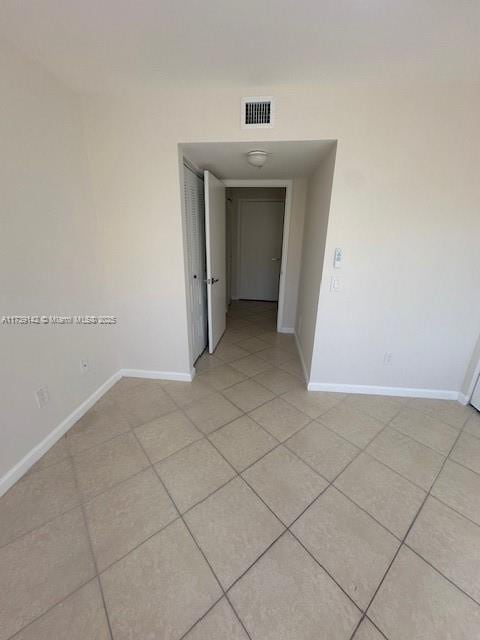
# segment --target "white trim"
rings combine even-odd
[[[290,179],[226,179],[222,180],[226,187],[286,187],[291,185],[293,181]]]
[[[286,334],[295,334],[295,328],[293,327],[281,327],[277,328],[277,330],[278,332]]]
[[[193,367],[190,372],[178,372],[160,371],[150,370],[128,369],[122,369],[119,373],[124,377],[129,377],[151,379],[159,379],[176,381],[191,382],[195,375],[195,370]]]
[[[69,430],[121,377],[133,377],[153,379],[175,380],[188,382],[192,381],[195,375],[194,367],[190,373],[171,372],[133,369],[120,369],[108,379],[56,427],[38,444],[32,449],[0,479],[0,498]]]
[[[258,179],[244,179],[240,180],[230,179],[226,179],[222,181],[226,187],[282,187],[286,189],[285,198],[285,207],[283,233],[282,248],[282,257],[280,273],[279,292],[277,319],[277,331],[282,332],[281,328],[283,324],[285,300],[286,277],[288,249],[293,191],[293,180],[284,180],[274,179],[270,180]]]
[[[295,341],[301,364],[305,381],[307,385],[307,390],[309,386],[309,377],[307,369],[305,362],[303,353],[298,336],[296,332],[294,332]]]
[[[360,385],[331,383],[309,382],[307,388],[310,391],[323,391],[356,394],[365,394],[395,396],[437,399],[459,400],[460,395],[459,391],[418,388],[390,387],[370,385]]]
[[[460,392],[459,391],[458,397],[458,401],[463,405],[468,405],[470,401],[470,397],[472,397],[467,395]]]
[[[32,449],[0,479],[0,497],[4,494],[44,455],[75,423],[107,392],[121,377],[121,371],[118,371],[108,379],[70,414],[39,443]]]
[[[464,404],[469,404],[474,392],[477,382],[480,377],[480,359],[473,373],[472,379],[469,386],[466,394],[461,394],[465,399]]]

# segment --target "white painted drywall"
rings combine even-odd
[[[465,396],[467,400],[469,399],[473,388],[480,373],[480,335],[476,342],[463,382],[461,390],[463,395]]]
[[[423,84],[371,84],[195,88],[156,90],[113,98],[89,97],[83,103],[92,160],[96,204],[106,227],[111,248],[108,269],[113,282],[115,306],[125,318],[120,339],[123,366],[161,370],[188,371],[187,324],[177,143],[240,140],[337,139],[338,144],[312,372],[315,381],[453,390],[460,390],[480,325],[480,254],[478,250],[480,186],[477,175],[480,164],[480,88],[474,84]],[[239,108],[241,95],[273,95],[276,99],[276,124],[272,130],[240,131]],[[342,291],[332,295],[326,286],[331,274],[331,258],[334,247],[343,247]],[[393,352],[392,367],[383,366],[383,353]]]
[[[8,45],[0,43],[0,141],[0,315],[32,315],[111,314],[116,312],[108,301],[103,263],[106,258],[100,250],[96,217],[89,193],[82,125],[77,97],[39,67],[23,58]],[[0,479],[119,368],[113,345],[115,328],[92,326],[16,326],[0,324],[0,425]],[[48,386],[51,401],[43,408],[37,408],[34,391],[44,385]],[[81,357],[89,360],[89,371],[82,376],[80,366]]]
[[[332,149],[319,165],[312,176],[308,179],[307,188],[303,240],[301,256],[301,267],[298,291],[298,304],[296,326],[296,333],[299,348],[308,380],[310,376],[313,354],[319,293],[321,283],[330,207],[330,203],[335,163],[336,145],[332,145]]]

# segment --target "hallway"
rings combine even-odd
[[[193,383],[123,378],[0,501],[0,573],[3,585],[0,609],[0,639],[138,640],[157,638],[164,640],[310,640],[315,637],[331,640],[367,640],[423,638],[474,638],[480,634],[480,503],[480,418],[474,410],[455,402],[306,392],[293,336],[275,333],[275,303],[234,302],[228,315],[228,328],[215,354],[201,356]]]

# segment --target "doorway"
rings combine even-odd
[[[206,278],[206,248],[204,183],[203,176],[185,163],[184,168],[184,195],[186,242],[187,250],[187,271],[188,293],[190,299],[191,317],[191,347],[194,362],[198,359],[205,349],[207,342],[207,293],[205,284]]]
[[[285,208],[285,188],[228,188],[226,192],[227,196],[227,222],[229,233],[227,237],[227,252],[230,262],[229,300],[244,300],[278,302],[279,294]]]

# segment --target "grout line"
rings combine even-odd
[[[181,638],[185,637],[189,632],[199,621],[205,617],[210,610],[218,604],[223,597],[225,597],[248,636],[250,639],[250,636],[238,614],[232,604],[228,596],[227,592],[231,590],[236,583],[241,579],[280,538],[288,531],[294,538],[309,554],[322,569],[330,575],[328,571],[319,563],[303,544],[290,530],[290,528],[305,512],[330,486],[334,486],[334,483],[339,476],[347,469],[362,452],[364,452],[371,442],[383,431],[405,406],[409,406],[406,399],[400,406],[399,410],[383,427],[375,437],[363,448],[362,449],[327,426],[320,422],[320,419],[322,415],[331,409],[343,403],[345,403],[350,396],[347,394],[339,400],[336,404],[322,412],[319,416],[313,419],[309,415],[308,417],[310,421],[309,423],[290,436],[288,439],[283,442],[278,442],[277,438],[262,426],[257,423],[249,414],[239,407],[243,415],[248,417],[254,421],[261,429],[277,440],[278,444],[240,472],[233,468],[230,462],[227,460],[210,439],[209,436],[238,419],[240,416],[216,429],[208,434],[205,434],[199,430],[202,435],[195,441],[186,445],[179,450],[171,454],[165,458],[155,463],[152,462],[134,430],[144,425],[143,424],[132,427],[128,425],[138,444],[146,456],[149,463],[148,466],[115,484],[85,501],[80,500],[80,503],[61,513],[49,520],[12,540],[1,547],[5,546],[41,527],[51,522],[61,516],[75,509],[79,508],[81,509],[84,522],[86,529],[91,555],[95,566],[96,574],[86,582],[70,593],[36,618],[27,625],[19,630],[15,632],[15,634],[24,629],[43,616],[56,606],[68,598],[77,591],[90,582],[95,579],[97,580],[101,593],[103,603],[106,615],[107,622],[111,633],[111,627],[100,578],[101,573],[104,573],[107,569],[143,544],[158,533],[177,520],[176,518],[164,526],[130,550],[120,558],[116,560],[99,573],[97,564],[91,541],[90,533],[85,511],[85,505],[104,493],[125,482],[146,470],[147,468],[151,467],[173,504],[180,518],[189,532],[195,544],[201,553],[218,583],[223,594],[194,624]],[[218,579],[209,562],[189,528],[184,519],[183,516],[197,505],[191,507],[182,515],[173,499],[156,470],[155,465],[160,463],[174,455],[180,451],[203,439],[205,439],[211,444],[233,469],[235,475],[224,484],[206,497],[201,502],[207,499],[231,481],[236,477],[240,477],[254,493],[281,523],[285,528],[282,532],[242,574],[225,590]],[[356,456],[349,461],[346,465],[335,477],[331,482],[324,478],[328,484],[326,486],[318,496],[316,496],[290,525],[286,526],[274,512],[256,492],[241,474],[254,465],[270,453],[282,445],[286,447],[291,453],[305,464],[320,477],[323,477],[317,470],[312,467],[305,461],[294,451],[289,448],[286,443],[293,437],[312,423],[310,422],[317,421],[324,427],[350,444],[355,446],[360,449]],[[406,543],[405,540],[414,524],[424,505],[434,485],[445,465],[447,459],[450,460],[475,474],[477,473],[471,469],[452,459],[450,455],[462,433],[466,424],[470,418],[469,414],[460,430],[449,452],[443,461],[442,465],[433,482],[424,500],[418,510],[404,537],[401,541],[400,545],[385,573],[382,579],[363,614],[352,636],[355,634],[362,621],[367,617],[374,626],[377,628],[375,624],[367,616],[367,612],[387,575],[401,548],[404,545],[415,553],[434,569],[438,573],[450,582],[471,599],[475,602],[475,600],[439,571]],[[56,463],[48,466],[55,466],[63,462],[68,458],[70,460],[77,490],[78,497],[82,499],[82,495],[79,489],[78,481],[74,461],[74,455],[70,450],[68,443],[66,443],[67,455]],[[162,390],[166,392],[171,399],[179,410],[186,415],[184,408],[197,401],[203,399],[194,400],[188,403],[180,405],[168,392],[166,388],[162,385]],[[88,448],[78,453],[77,455],[81,455],[85,452],[98,447],[109,442],[114,439],[122,435],[126,435],[129,431],[125,431],[124,433],[114,436],[103,442]],[[477,526],[480,526],[471,520],[466,516],[458,512],[453,508],[432,494],[432,497],[437,500],[442,504],[451,509],[460,516],[471,522]],[[291,390],[277,394],[257,380],[254,381],[259,384],[273,394],[275,398],[281,398]],[[220,393],[222,396],[224,391],[240,383],[235,383],[229,387],[221,390],[216,389],[210,383],[206,382],[213,389],[212,393],[206,396],[211,395],[216,392]],[[268,363],[272,370],[277,370],[285,372],[281,364],[276,364]],[[358,505],[355,505],[370,516],[375,521],[387,531],[386,527],[379,522],[364,509]],[[416,486],[410,479],[406,478],[396,470],[392,469],[390,470]],[[379,419],[360,409],[354,408],[354,410],[369,416],[378,420]],[[338,491],[354,504],[356,504],[352,499],[336,487],[334,488]],[[424,446],[431,448],[406,434],[403,435]],[[254,377],[260,374],[255,374],[252,376],[247,376],[242,382],[256,378]],[[269,348],[281,348],[280,346],[274,343],[269,343]],[[222,365],[230,366],[231,362],[222,361]],[[271,401],[272,400],[267,400],[266,402],[251,410],[252,411]],[[451,428],[457,430],[457,428],[447,423],[443,423]],[[360,607],[346,594],[358,609]],[[159,418],[174,412],[169,411],[161,416]],[[390,469],[390,467],[381,461],[377,461],[382,464]],[[444,455],[434,449],[431,449],[440,455]],[[294,360],[295,356],[292,355],[291,359],[287,361]],[[344,593],[346,593],[340,585],[338,585]],[[262,333],[264,333],[268,330],[262,329]],[[302,413],[304,413],[296,407],[293,407]],[[292,374],[288,374],[293,377],[297,377]],[[336,582],[332,576],[330,576],[334,582]],[[206,373],[209,371],[207,370],[201,373]],[[428,413],[422,412],[431,417]],[[420,487],[425,493],[425,489]],[[399,539],[394,533],[395,538]],[[248,355],[256,355],[254,353]]]
[[[462,433],[465,425],[468,420],[466,417],[464,424],[458,433],[457,437],[453,443],[449,452],[445,458],[429,490],[426,494],[422,502],[402,539],[400,544],[377,587],[374,592],[364,612],[364,613],[349,640],[353,640],[355,634],[364,618],[367,616],[369,610],[384,582],[390,570],[404,545],[407,538],[423,508],[430,494],[431,490],[438,479],[443,470],[449,455],[454,448]]]
[[[381,630],[369,617],[365,615],[362,619],[362,622],[365,618],[372,625],[385,640],[389,640]],[[358,626],[357,629],[358,631]]]
[[[224,588],[210,563],[193,534],[191,530],[173,498],[154,465],[151,466],[175,508],[183,524],[189,533],[194,543],[200,552],[211,572],[218,584],[223,594],[227,599],[235,614],[250,640],[251,640],[251,637],[230,601]],[[138,443],[145,453],[145,450],[137,437]]]
[[[447,458],[449,461],[476,475],[480,477],[480,473],[460,462],[454,458],[452,458],[449,453]]]
[[[15,633],[4,640],[12,640],[16,637],[22,632],[27,629],[36,622],[45,616],[57,606],[61,604],[69,598],[75,594],[87,585],[94,581],[99,582],[98,577],[95,575],[77,587],[66,596],[65,596],[56,602],[43,612],[18,630],[14,632]]]
[[[88,524],[85,508],[85,504],[82,502],[80,506],[89,547],[91,556],[94,564],[95,573],[99,587],[101,597],[104,609],[108,627],[112,639],[114,638],[107,607],[102,583],[99,577],[98,566],[94,551],[91,533]],[[76,469],[74,463],[73,456],[71,456],[71,462],[73,470],[73,475],[78,494],[81,496],[80,487]]]
[[[478,601],[471,595],[440,570],[427,559],[413,547],[408,543],[404,541],[403,545],[432,568],[432,569],[446,580],[453,586],[460,591],[477,605],[480,606],[480,601]]]
[[[480,522],[476,522],[466,515],[462,513],[447,503],[437,496],[435,494],[431,493],[429,497],[434,500],[439,502],[443,506],[452,511],[460,517],[466,520],[480,529]]]
[[[184,634],[182,634],[178,640],[184,640],[188,635],[201,621],[205,619],[208,614],[225,598],[225,594],[223,592],[219,599],[214,602],[214,604],[209,607],[187,630]]]
[[[162,532],[166,529],[171,525],[179,520],[179,516],[177,515],[171,520],[169,522],[162,526],[144,539],[143,539],[128,551],[100,570],[99,569],[98,576],[99,578],[113,566],[117,563],[124,559],[131,553],[150,540],[158,534]]]

